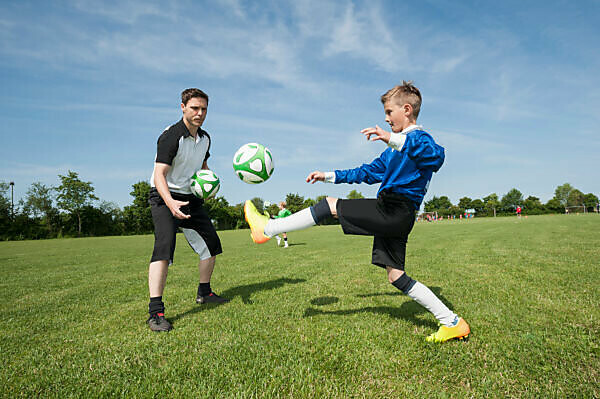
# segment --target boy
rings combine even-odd
[[[353,169],[330,172],[313,171],[305,180],[313,184],[318,181],[333,183],[381,183],[376,199],[340,199],[328,197],[311,207],[296,213],[284,219],[271,220],[258,213],[250,201],[245,202],[245,216],[251,228],[251,235],[254,243],[264,243],[272,236],[284,231],[293,231],[314,225],[331,216],[338,217],[345,234],[366,235],[374,236],[372,255],[372,264],[386,269],[389,282],[431,312],[441,324],[439,330],[427,337],[427,341],[434,342],[468,338],[470,331],[469,325],[444,305],[430,289],[409,277],[404,271],[407,238],[414,224],[416,212],[419,208],[433,173],[438,171],[444,160],[444,149],[435,143],[432,137],[416,124],[422,100],[419,90],[408,81],[387,91],[381,98],[387,121],[393,133],[382,130],[379,126],[366,128],[361,131],[369,141],[381,140],[389,146],[374,162]]]
[[[293,213],[287,209],[286,208],[286,202],[282,201],[280,202],[279,202],[278,206],[280,210],[277,216],[272,217],[275,219],[287,217],[291,215]],[[284,248],[288,248],[289,246],[286,232],[283,232],[282,234],[284,242]],[[275,237],[277,241],[277,246],[279,246],[281,241],[281,239],[278,234]]]
[[[229,301],[217,295],[210,289],[210,281],[215,265],[215,257],[222,252],[221,243],[209,217],[203,208],[203,201],[192,194],[189,185],[190,179],[194,172],[201,168],[208,169],[207,160],[210,155],[210,136],[201,127],[206,117],[209,97],[200,89],[192,88],[183,91],[181,95],[182,120],[164,130],[158,139],[154,169],[150,180],[152,188],[149,195],[149,199],[155,230],[155,244],[149,268],[149,276],[148,280],[150,296],[148,326],[153,332],[170,331],[173,327],[164,316],[164,305],[162,297],[169,265],[173,262],[177,228],[181,227],[188,242],[192,248],[199,256],[199,283],[196,302],[200,304],[207,303],[223,303]]]

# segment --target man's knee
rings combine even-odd
[[[389,283],[392,284],[405,274],[406,273],[402,270],[396,269],[388,266],[386,269]]]

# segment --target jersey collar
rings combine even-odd
[[[192,137],[191,132],[190,134],[189,130],[183,121],[183,117],[177,124],[179,128],[183,130],[183,138]],[[199,138],[205,135],[206,133],[202,128],[198,128],[197,134],[198,138]]]
[[[424,126],[420,125],[416,125],[414,124],[407,127],[400,132],[400,134],[407,134],[412,131],[417,130],[422,130]]]

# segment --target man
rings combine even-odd
[[[152,331],[170,331],[173,327],[164,316],[164,305],[162,297],[169,265],[173,263],[177,229],[181,227],[188,242],[192,248],[199,256],[199,283],[196,302],[200,304],[207,303],[223,303],[229,301],[213,293],[210,286],[210,280],[215,264],[215,257],[222,252],[221,243],[212,223],[202,206],[203,200],[194,196],[190,189],[190,177],[199,169],[208,169],[207,162],[211,140],[207,132],[201,129],[207,113],[208,97],[202,90],[191,88],[183,91],[181,97],[182,119],[165,130],[158,139],[156,158],[151,180],[151,189],[149,198],[155,230],[155,244],[149,268],[149,276],[148,280],[150,297],[148,325]]]

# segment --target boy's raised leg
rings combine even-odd
[[[312,206],[295,213],[288,217],[276,219],[270,219],[259,212],[251,201],[247,200],[244,205],[245,218],[249,225],[251,230],[251,236],[254,242],[260,244],[267,242],[272,237],[279,234],[304,229],[315,225],[321,221],[334,216],[332,209],[333,205],[337,199],[324,199]]]

